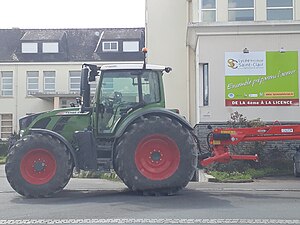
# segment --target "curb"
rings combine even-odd
[[[206,173],[205,172],[203,169],[198,169],[200,170],[197,170],[192,180],[191,181],[197,182],[201,182],[208,183],[206,182],[221,183],[250,183],[255,181],[252,179],[233,180],[227,180],[221,181],[216,178],[213,176]]]
[[[214,181],[210,181],[212,182],[219,183],[250,183],[255,181],[252,179],[237,180],[225,180],[223,181],[217,180],[216,177]]]
[[[207,174],[203,169],[200,169],[196,170],[195,174],[191,181],[198,182],[217,182],[217,179],[211,175]]]

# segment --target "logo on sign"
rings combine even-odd
[[[251,52],[247,54],[246,54],[239,52],[225,52],[225,76],[239,76],[246,75],[248,76],[253,75],[257,76],[258,75],[266,75],[266,53],[264,52]]]
[[[228,67],[232,68],[233,69],[239,68],[238,67],[238,61],[234,59],[228,59],[227,64],[228,62]]]

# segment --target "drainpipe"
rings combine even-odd
[[[18,80],[19,72],[19,67],[17,63],[15,66],[15,70],[13,76],[13,84],[16,84],[14,85],[13,86],[13,93],[15,100],[15,111],[13,115],[13,132],[17,132],[19,130],[18,115],[18,108],[19,90],[18,92],[19,88]]]

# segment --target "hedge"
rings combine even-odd
[[[0,139],[0,156],[6,156],[8,152],[8,142],[6,141],[1,141]]]

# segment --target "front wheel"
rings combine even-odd
[[[195,141],[191,133],[176,120],[163,116],[151,116],[140,119],[131,125],[120,139],[116,145],[114,163],[116,172],[128,187],[133,190],[143,192],[143,194],[158,195],[169,195],[173,194],[186,186],[192,177],[195,171],[197,160],[196,148]]]
[[[62,190],[68,182],[72,174],[73,166],[73,161],[69,151],[67,150],[66,146],[57,139],[49,135],[37,134],[33,134],[24,137],[15,143],[10,150],[5,168],[7,178],[12,188],[20,194],[27,197],[48,197]]]

